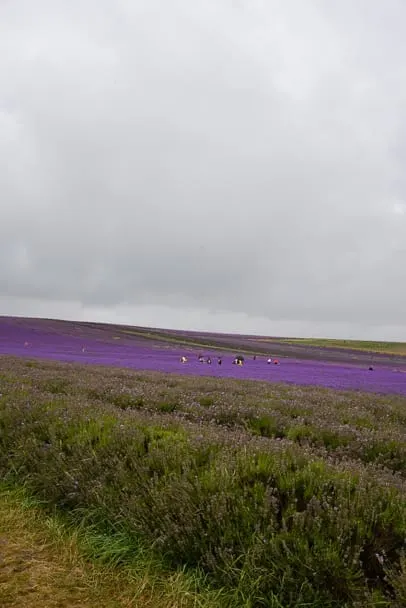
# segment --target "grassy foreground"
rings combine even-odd
[[[193,590],[191,581],[181,573],[174,576],[157,575],[157,565],[139,556],[132,569],[115,568],[107,565],[111,560],[111,546],[104,546],[104,559],[100,560],[101,539],[87,531],[79,531],[65,525],[59,516],[45,516],[40,504],[31,498],[25,491],[12,489],[3,484],[0,488],[0,605],[5,608],[75,608],[79,606],[86,608],[189,608],[196,606],[215,607],[218,603],[208,597],[197,597]]]
[[[406,398],[385,398],[371,395],[222,379],[198,378],[2,358],[0,364],[0,475],[15,485],[24,485],[30,494],[39,498],[48,513],[57,514],[85,539],[92,539],[88,546],[89,556],[134,573],[146,560],[182,579],[183,590],[194,588],[195,595],[179,595],[194,605],[257,608],[352,607],[365,608],[406,606],[405,540],[406,536]]]

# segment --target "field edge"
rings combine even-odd
[[[101,605],[105,608],[217,608],[221,606],[232,608],[233,604],[221,591],[212,591],[203,588],[203,581],[191,573],[168,571],[147,551],[142,551],[129,563],[121,565],[117,559],[120,540],[112,535],[103,536],[82,524],[74,525],[63,518],[60,512],[52,511],[23,485],[8,481],[0,481],[0,603],[2,607],[16,607],[37,608],[51,606],[97,608]]]

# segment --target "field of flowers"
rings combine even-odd
[[[61,327],[58,323],[19,320],[0,318],[0,354],[75,362],[190,375],[246,379],[302,385],[315,385],[344,390],[358,390],[389,394],[406,394],[406,359],[395,367],[387,364],[374,363],[372,372],[366,362],[354,362],[349,358],[345,363],[283,357],[277,357],[279,365],[267,364],[268,355],[259,354],[254,361],[252,353],[247,355],[243,366],[239,367],[232,364],[236,352],[206,347],[202,349],[188,344],[179,344],[143,337],[128,330],[124,333],[104,332],[97,325],[93,329],[70,324]],[[200,363],[197,356],[201,353],[212,360],[211,365]],[[183,364],[179,361],[182,356],[187,356],[187,362]],[[217,363],[220,356],[222,364]]]
[[[209,585],[218,596],[219,608],[403,607],[406,601],[406,366],[391,367],[389,360],[370,371],[364,361],[340,363],[278,357],[280,365],[267,364],[268,353],[247,353],[242,368],[232,363],[235,352],[216,346],[200,348],[173,334],[172,338],[128,328],[0,318],[0,478],[15,486],[23,485],[49,509],[55,510],[82,529],[90,529],[109,547],[113,563],[136,564],[134,555],[150,550],[172,571],[196,572],[196,584]],[[198,354],[212,358],[211,365],[199,362]]]
[[[82,527],[91,526],[115,548],[114,563],[130,563],[142,544],[152,548],[170,568],[199,572],[214,589],[222,589],[218,605],[233,607],[361,607],[404,606],[406,601],[406,398],[400,395],[387,396],[229,378],[201,377],[4,356],[0,358],[0,476],[14,484],[24,484],[32,494]]]

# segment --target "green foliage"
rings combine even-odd
[[[374,427],[373,421],[368,417],[364,416],[364,417],[360,416],[355,418],[353,422],[354,426],[355,426],[361,429],[373,429]]]
[[[122,409],[137,409],[143,407],[144,403],[143,397],[134,395],[127,393],[120,393],[116,394],[108,396],[108,401],[114,405]]]
[[[214,405],[215,402],[213,397],[207,396],[203,396],[199,398],[199,404],[203,407],[209,407],[213,405]]]
[[[259,415],[261,416],[252,417],[248,418],[247,423],[248,428],[252,430],[256,434],[260,435],[264,437],[274,437],[281,438],[285,436],[285,431],[276,418],[268,415]]]
[[[50,379],[43,383],[42,389],[46,392],[51,393],[55,395],[65,395],[69,394],[70,384],[69,382],[62,378],[54,378]]]
[[[172,413],[173,412],[177,409],[178,405],[175,401],[163,401],[159,403],[158,407],[159,411]]]
[[[29,360],[28,362],[27,360],[25,364],[27,368],[35,368],[39,367],[39,363],[37,361],[33,360]]]
[[[406,445],[393,440],[386,441],[376,440],[365,446],[364,450],[361,457],[366,462],[374,462],[378,464],[384,465],[394,471],[405,472],[406,470]]]
[[[330,450],[335,450],[340,447],[347,446],[350,441],[349,437],[337,431],[331,430],[327,428],[319,428],[308,425],[301,425],[297,426],[294,426],[289,429],[286,436],[291,440],[299,443],[306,442],[317,445],[321,445]]]
[[[138,395],[128,392],[116,392],[112,389],[108,388],[101,390],[99,388],[87,387],[85,393],[88,399],[109,403],[121,409],[138,409],[144,407],[144,399],[142,395]]]
[[[309,442],[313,438],[314,434],[314,430],[310,426],[306,425],[297,425],[299,426],[294,426],[289,429],[287,433],[287,437],[291,440],[299,443],[304,440]]]

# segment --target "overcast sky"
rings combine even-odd
[[[290,335],[406,339],[406,10],[403,0],[35,0],[1,0],[0,9],[0,314],[11,314],[125,322],[134,324]]]

